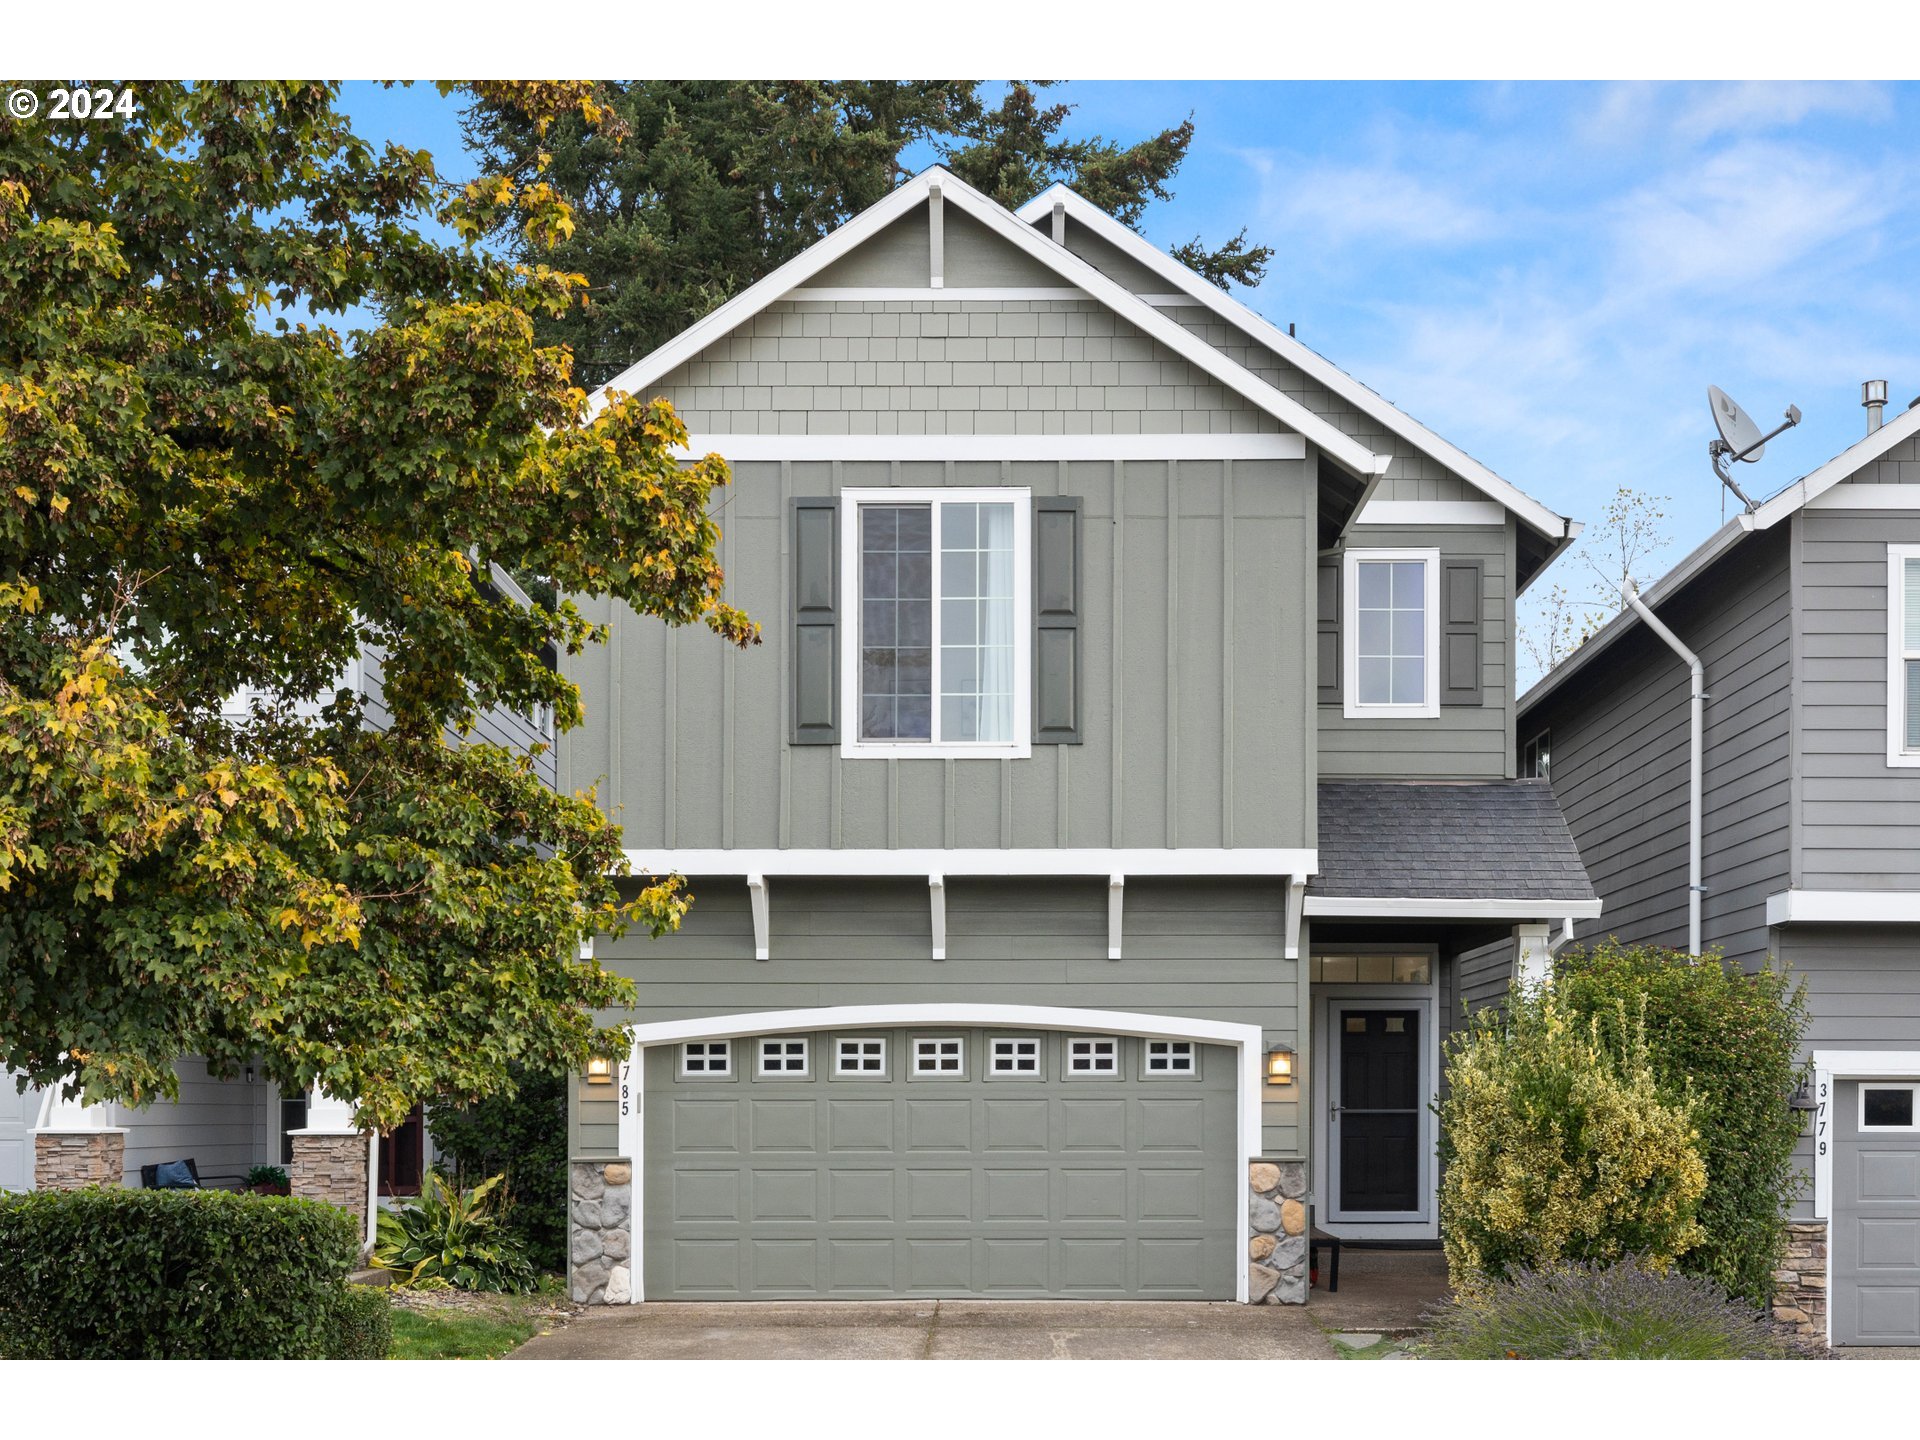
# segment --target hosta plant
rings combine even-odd
[[[379,1213],[372,1259],[374,1266],[395,1272],[401,1286],[447,1285],[462,1290],[522,1293],[533,1289],[536,1275],[521,1243],[507,1228],[499,1195],[504,1175],[495,1175],[464,1191],[436,1171],[423,1176],[421,1195],[415,1200]]]

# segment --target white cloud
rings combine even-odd
[[[1417,177],[1389,163],[1354,166],[1298,165],[1272,153],[1248,153],[1244,157],[1262,181],[1261,225],[1293,233],[1308,244],[1333,249],[1362,245],[1395,248],[1445,247],[1473,243],[1501,232],[1499,214],[1441,185]]]
[[[1797,125],[1816,115],[1850,116],[1876,122],[1892,118],[1892,99],[1882,87],[1865,83],[1803,82],[1741,82],[1691,87],[1672,127],[1681,139],[1699,142],[1721,134],[1742,134]]]

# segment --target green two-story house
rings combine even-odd
[[[721,518],[729,595],[764,624],[766,644],[744,653],[610,609],[613,643],[569,662],[590,718],[559,750],[559,784],[597,787],[638,871],[684,874],[697,901],[677,934],[600,943],[597,959],[638,982],[631,1054],[578,1081],[570,1104],[574,1294],[591,1301],[977,1296],[1305,1300],[1309,1225],[1352,1240],[1436,1237],[1432,1117],[1440,1039],[1481,988],[1543,963],[1550,942],[1599,909],[1547,785],[1514,778],[1514,600],[1579,530],[1064,188],[1010,213],[936,167],[921,175],[616,379],[613,388],[671,399],[701,452],[719,452],[735,471]]]

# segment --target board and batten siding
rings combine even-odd
[[[1702,942],[1753,968],[1768,954],[1765,897],[1786,888],[1789,862],[1789,760],[1792,677],[1792,624],[1786,535],[1775,530],[1755,535],[1716,565],[1708,583],[1695,583],[1661,608],[1661,617],[1703,661],[1707,699],[1705,713]],[[1624,942],[1686,946],[1690,673],[1674,653],[1643,626],[1634,626],[1605,657],[1526,714],[1518,730],[1519,744],[1550,728],[1552,737],[1551,784],[1604,910],[1598,928]]]
[[[689,877],[695,901],[678,931],[654,941],[639,932],[596,946],[601,965],[636,982],[641,1002],[633,1010],[601,1013],[602,1023],[625,1024],[824,1006],[974,1002],[1100,1009],[1260,1024],[1268,1042],[1301,1050],[1304,964],[1284,957],[1284,883],[1262,881],[1130,878],[1125,889],[1123,960],[1107,960],[1107,887],[1104,880],[946,879],[947,959],[931,960],[928,887],[923,880],[769,879],[770,960],[756,962],[748,892],[739,877]],[[618,1154],[618,1106],[611,1090],[582,1085],[570,1110],[569,1153],[590,1158]],[[1263,1102],[1263,1153],[1280,1158],[1302,1158],[1306,1142],[1298,1086]]]
[[[1307,460],[959,462],[752,461],[734,465],[734,483],[718,497],[728,598],[761,622],[763,643],[742,652],[697,627],[676,631],[618,605],[584,604],[591,619],[612,621],[612,641],[563,662],[581,688],[588,722],[567,738],[562,788],[593,787],[632,848],[963,848],[1288,847],[1314,844],[1315,805],[1310,688],[1302,683],[1312,655],[1314,504]],[[1029,759],[843,758],[838,745],[789,745],[791,500],[855,487],[1028,486],[1034,494],[1082,497],[1082,744],[1034,745]]]
[[[1915,1051],[1915,1073],[1920,1075],[1920,925],[1782,926],[1774,932],[1775,957],[1791,977],[1806,982],[1810,1014],[1802,1050]],[[1794,1153],[1797,1164],[1810,1179],[1793,1212],[1798,1219],[1811,1217],[1813,1150],[1810,1124]]]
[[[1888,545],[1920,543],[1920,516],[1913,512],[1810,508],[1794,515],[1792,565],[1798,662],[1795,811],[1796,835],[1792,884],[1798,889],[1920,890],[1920,769],[1888,765]],[[1920,483],[1920,458],[1890,458],[1861,472],[1846,484]],[[1892,453],[1920,451],[1912,441]]]
[[[1511,521],[1500,527],[1437,526],[1414,528],[1360,525],[1348,532],[1349,543],[1357,548],[1438,549],[1443,560],[1475,560],[1481,564],[1481,705],[1442,705],[1438,717],[1415,719],[1347,718],[1344,709],[1344,675],[1340,687],[1323,692],[1317,715],[1320,773],[1323,778],[1414,779],[1507,779],[1514,775],[1513,696],[1514,610],[1511,599],[1514,568],[1514,535]],[[1341,572],[1341,556],[1321,558],[1319,564]],[[1339,624],[1344,624],[1344,601],[1339,610]]]

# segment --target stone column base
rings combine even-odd
[[[39,1190],[56,1191],[75,1190],[97,1185],[118,1187],[123,1184],[124,1170],[125,1131],[117,1129],[96,1129],[81,1131],[35,1131],[35,1184]]]
[[[633,1167],[629,1161],[574,1160],[570,1167],[569,1202],[569,1291],[575,1304],[630,1304],[633,1294],[631,1267],[632,1243],[631,1234]]]
[[[368,1132],[307,1132],[291,1131],[292,1157],[288,1170],[292,1196],[324,1201],[354,1213],[364,1229],[367,1218],[370,1138]]]
[[[1253,1233],[1248,1250],[1248,1299],[1253,1304],[1305,1304],[1308,1292],[1307,1175],[1304,1161],[1262,1162],[1249,1165],[1249,1214]]]
[[[1828,1228],[1825,1220],[1789,1222],[1787,1229],[1787,1247],[1781,1266],[1774,1274],[1775,1289],[1772,1313],[1774,1320],[1791,1325],[1799,1333],[1826,1339],[1828,1318],[1827,1265]]]

